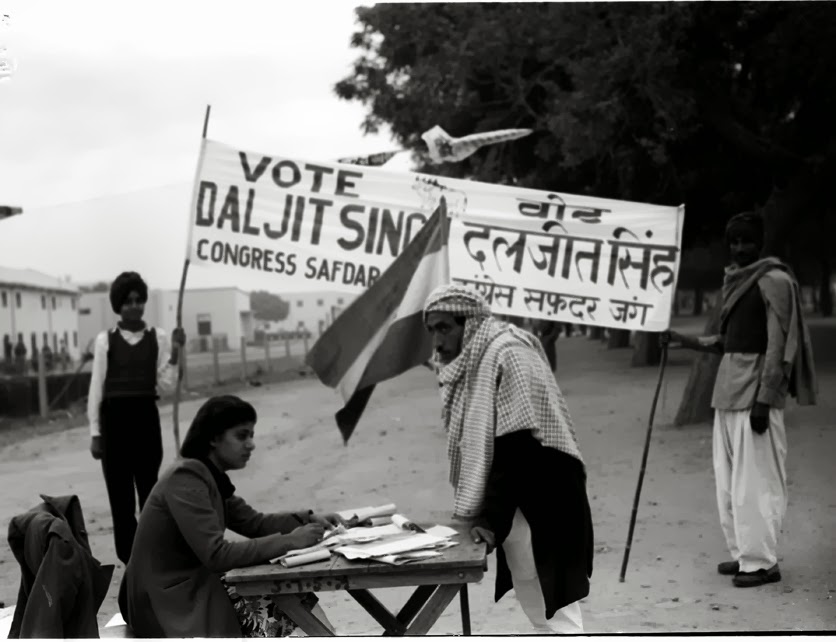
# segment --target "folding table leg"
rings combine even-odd
[[[425,635],[437,621],[441,615],[459,591],[462,585],[454,584],[452,585],[443,585],[439,587],[421,611],[407,630],[405,635]]]
[[[281,594],[271,596],[276,608],[280,610],[293,620],[305,633],[311,636],[324,636],[326,637],[335,636],[335,632],[325,624],[313,613],[301,604],[300,596],[295,594]]]
[[[349,590],[348,592],[385,630],[384,635],[392,635],[399,636],[403,635],[406,630],[407,623],[401,622],[397,617],[390,613],[382,603],[372,594],[368,590],[361,589],[357,590]]]
[[[463,636],[471,636],[471,627],[469,605],[468,588],[467,584],[462,584],[460,591],[460,606],[462,621]]]

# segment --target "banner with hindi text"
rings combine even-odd
[[[497,313],[616,328],[656,331],[668,328],[679,260],[684,209],[521,188],[327,162],[314,162],[247,151],[210,140],[203,140],[189,227],[188,259],[195,265],[220,265],[239,272],[241,288],[275,291],[340,291],[360,293],[373,283],[418,233],[444,196],[452,218],[449,243],[451,279],[470,283],[482,291]]]

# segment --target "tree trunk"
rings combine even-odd
[[[659,333],[639,332],[637,334],[631,364],[632,367],[654,366],[659,364],[661,360],[661,348],[659,344]]]
[[[602,338],[604,329],[600,326],[591,326],[587,335],[590,340],[596,340],[600,341]]]
[[[693,315],[698,316],[702,315],[703,311],[703,302],[704,304],[703,290],[700,288],[695,288],[694,295]]]
[[[819,309],[823,317],[829,317],[833,316],[832,276],[830,259],[826,256],[821,259],[821,272],[819,294]]]
[[[711,399],[720,359],[719,355],[704,353],[697,353],[674,421],[675,425],[680,426],[708,421],[713,417],[713,411],[711,407]],[[719,303],[712,310],[704,330],[704,336],[719,333],[721,307]]]
[[[610,330],[610,332],[607,349],[614,349],[630,347],[630,331],[626,330]]]

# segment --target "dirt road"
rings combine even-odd
[[[569,402],[587,464],[597,552],[591,593],[583,605],[586,632],[721,632],[836,629],[836,467],[831,463],[836,444],[834,399],[824,398],[816,408],[797,408],[791,402],[788,413],[790,503],[781,544],[783,582],[754,589],[737,589],[715,572],[717,562],[727,559],[714,505],[710,426],[669,427],[687,377],[687,355],[673,353],[660,405],[626,583],[617,582],[657,369],[630,369],[628,350],[607,351],[603,345],[579,337],[559,340],[559,381]],[[344,448],[332,418],[339,405],[338,398],[316,381],[306,380],[248,389],[241,394],[254,403],[260,416],[256,431],[258,449],[248,468],[232,475],[240,494],[264,510],[309,506],[330,510],[391,501],[414,520],[442,522],[450,518],[451,493],[447,480],[445,439],[438,422],[440,408],[434,376],[426,369],[415,369],[398,380],[379,386],[350,445]],[[0,448],[0,526],[4,533],[11,517],[38,502],[38,493],[80,495],[94,552],[103,562],[115,561],[109,513],[101,470],[87,453],[88,432],[81,428],[22,441]],[[470,592],[474,633],[525,633],[531,630],[512,594],[493,604],[494,557],[487,578]],[[379,626],[348,596],[325,592],[320,599],[340,634],[379,634]],[[7,545],[0,546],[0,600],[13,604],[20,573]],[[433,635],[460,633],[459,612],[454,603],[432,631]],[[113,584],[99,616],[102,624],[117,611],[116,594],[122,570],[118,565]],[[407,598],[407,590],[378,591],[379,599],[394,609]],[[836,389],[836,370],[821,370],[821,391]],[[200,402],[190,401],[182,408],[181,421],[187,425]],[[166,434],[166,465],[173,460],[173,439]],[[171,429],[171,411],[163,408],[163,427]]]

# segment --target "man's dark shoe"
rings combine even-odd
[[[724,575],[735,575],[739,573],[739,562],[735,561],[727,561],[719,564],[717,568],[719,574]]]
[[[738,587],[754,587],[766,584],[781,581],[781,576],[780,571],[777,564],[769,569],[762,569],[752,572],[738,572],[733,579],[733,584]]]

